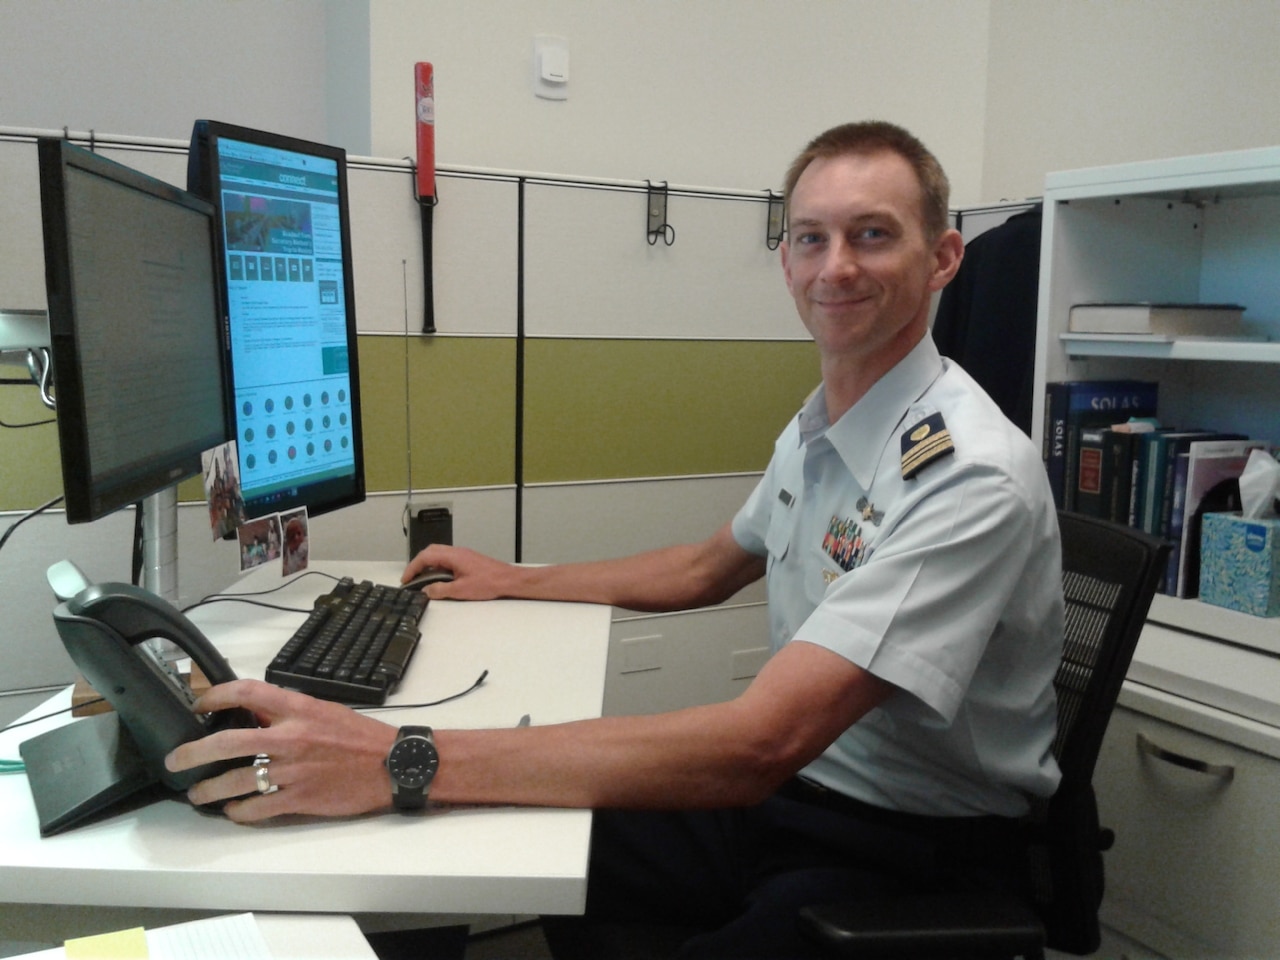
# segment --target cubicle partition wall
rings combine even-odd
[[[767,239],[768,196],[671,186],[661,236],[649,232],[650,203],[646,184],[471,169],[439,170],[433,269],[436,334],[422,335],[423,277],[419,215],[408,162],[350,157],[349,166],[368,501],[312,521],[314,557],[393,560],[407,556],[406,515],[412,506],[445,504],[454,512],[454,540],[509,559],[546,562],[602,557],[707,535],[732,516],[767,462],[775,436],[819,378],[816,355],[785,290],[774,242]],[[672,618],[617,616],[607,703],[612,710],[644,710],[727,696],[742,687],[762,661],[766,634],[758,587],[718,611]],[[65,682],[72,673],[51,625],[44,569],[70,556],[95,579],[128,579],[132,519],[122,515],[71,528],[56,510],[27,522],[0,553],[1,689],[24,689]],[[35,131],[0,131],[0,307],[45,307]],[[0,429],[0,505],[5,525],[61,492],[56,427]],[[198,480],[181,489],[179,596],[188,604],[235,581],[239,573],[233,544],[211,542]],[[186,144],[98,135],[93,149],[177,185],[186,183]],[[33,386],[0,387],[0,421],[10,425],[48,419]],[[684,641],[695,632],[702,642],[691,653]]]

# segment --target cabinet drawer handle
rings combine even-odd
[[[1138,749],[1151,757],[1180,767],[1219,778],[1226,781],[1232,780],[1234,776],[1234,765],[1214,764],[1171,751],[1156,744],[1139,731],[1136,736]]]

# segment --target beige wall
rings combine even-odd
[[[1106,164],[1280,144],[1280,5],[1273,0],[1032,0],[992,0],[982,196],[985,201],[1040,195],[1045,172]]]
[[[936,150],[951,174],[958,206],[1038,195],[1048,170],[1280,143],[1280,18],[1275,0],[616,0],[296,0],[251,5],[236,0],[132,0],[127,5],[78,0],[10,1],[0,5],[0,125],[85,129],[146,136],[183,137],[200,114],[342,143],[355,153],[397,158],[412,155],[412,62],[430,59],[437,69],[438,162],[756,189],[776,185],[787,159],[807,136],[850,117],[884,116],[913,128]],[[567,37],[572,58],[569,101],[537,101],[530,90],[532,36],[542,31]]]
[[[377,0],[371,4],[372,72],[372,150],[382,156],[412,155],[412,63],[423,59],[435,65],[438,161],[757,190],[777,186],[792,155],[814,134],[837,122],[866,117],[890,118],[917,131],[938,152],[963,195],[976,198],[980,175],[986,70],[988,0],[650,0],[643,2],[468,0]],[[561,102],[536,99],[532,91],[532,41],[536,33],[560,34],[569,41],[570,62],[569,99]]]

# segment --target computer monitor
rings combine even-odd
[[[91,521],[156,494],[201,471],[201,453],[227,441],[222,344],[220,340],[213,209],[210,204],[178,188],[57,138],[42,138],[37,144],[44,240],[49,329],[66,512],[70,524]]]
[[[194,125],[189,154],[188,189],[214,203],[219,219],[217,238],[230,376],[230,419],[237,444],[241,486],[247,517],[305,507],[312,516],[365,499],[357,341],[345,152],[339,148],[202,119]]]

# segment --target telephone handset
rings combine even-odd
[[[196,697],[186,681],[148,648],[144,641],[156,638],[169,639],[186,653],[214,685],[237,678],[228,663],[189,619],[166,601],[139,587],[118,583],[92,584],[60,603],[52,613],[56,628],[71,658],[93,689],[108,700],[135,742],[150,773],[167,786],[177,791],[232,767],[251,763],[253,758],[241,758],[174,773],[164,767],[164,757],[178,745],[228,727],[258,725],[248,710],[227,710],[201,716],[191,711]]]

